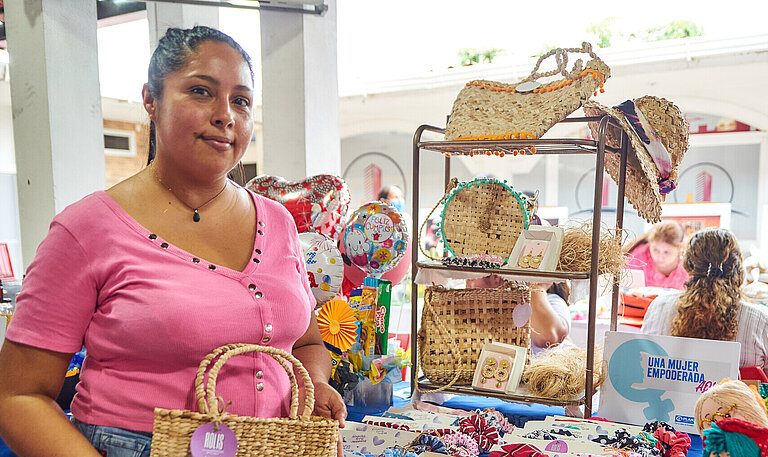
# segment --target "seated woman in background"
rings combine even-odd
[[[626,267],[630,269],[644,270],[645,286],[651,286],[679,289],[683,289],[683,285],[689,278],[681,262],[681,254],[683,246],[684,232],[679,223],[672,221],[662,221],[654,226],[650,231],[638,237],[629,244],[625,249],[630,255]]]
[[[530,320],[531,332],[531,354],[535,356],[547,348],[558,345],[568,336],[571,322],[567,299],[570,293],[570,289],[564,281],[559,283],[533,283],[529,284],[531,291],[531,302],[532,312]],[[466,288],[498,288],[505,282],[499,275],[491,275],[486,277],[477,279],[467,279]]]
[[[740,366],[758,366],[765,371],[768,366],[768,308],[741,300],[740,287],[744,279],[742,256],[735,237],[730,231],[719,228],[709,228],[694,233],[685,252],[684,267],[691,276],[683,293],[660,296],[651,303],[645,316],[642,328],[643,333],[728,341],[741,342]]]

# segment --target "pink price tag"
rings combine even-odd
[[[197,428],[191,437],[190,446],[191,453],[193,457],[235,457],[237,450],[237,439],[233,431],[224,424],[219,424],[218,431],[214,430],[214,423],[208,423]]]
[[[554,440],[545,447],[545,451],[555,452],[562,453],[568,453],[568,446],[566,442],[562,440]]]

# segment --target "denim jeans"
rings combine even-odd
[[[72,418],[72,422],[76,427],[90,442],[100,453],[106,457],[149,457],[151,448],[152,434],[148,432],[135,431],[112,427],[91,425]]]

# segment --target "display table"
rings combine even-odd
[[[541,420],[550,415],[561,415],[565,413],[566,408],[532,404],[528,405],[512,403],[488,397],[456,395],[441,403],[442,406],[465,410],[493,408],[503,413],[512,424],[521,428],[528,420]],[[393,391],[393,407],[406,407],[410,401],[410,386],[408,382],[402,382],[395,385]],[[366,415],[382,415],[385,409],[348,406],[348,420],[358,422]],[[687,457],[702,457],[702,442],[700,437],[696,435],[690,435],[692,445]],[[0,457],[17,457],[5,445],[0,439]],[[599,412],[595,415],[599,416]]]
[[[532,404],[520,404],[508,402],[488,397],[476,396],[455,395],[440,403],[440,406],[471,411],[478,409],[493,408],[503,413],[511,423],[517,427],[522,427],[528,420],[542,420],[549,415],[565,415],[565,408],[560,407]],[[393,407],[405,407],[410,401],[410,386],[408,382],[402,382],[394,385],[393,396]],[[385,411],[376,411],[370,408],[356,408],[352,405],[348,410],[348,419],[354,421],[361,421],[365,415],[381,415]],[[701,437],[697,435],[689,435],[691,439],[691,448],[686,457],[702,457],[703,449]],[[599,410],[594,416],[599,417]]]

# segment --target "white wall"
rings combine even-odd
[[[12,112],[11,108],[9,104],[0,104],[0,173],[12,174],[15,175],[16,171],[13,135]],[[8,91],[9,87],[7,83],[0,83],[0,91]]]

